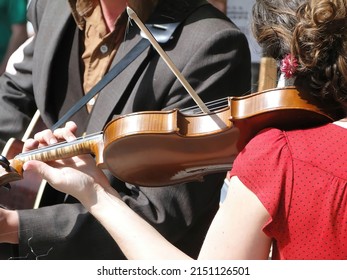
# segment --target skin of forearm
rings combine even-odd
[[[27,33],[26,28],[26,24],[16,24],[12,26],[12,35],[8,44],[7,49],[0,66],[1,68],[0,73],[3,73],[6,67],[8,61],[13,52],[23,43],[24,43],[28,36]]]
[[[0,243],[5,243],[18,244],[18,235],[19,223],[19,219],[17,211],[7,210],[3,209],[0,209],[0,227],[1,231],[0,238]]]
[[[92,205],[85,205],[94,217],[100,221],[100,222],[110,234],[128,259],[153,259],[189,259],[189,257],[175,247],[162,236],[149,224],[130,208],[120,199],[113,194],[111,194],[103,189],[100,189],[96,191],[97,202]]]

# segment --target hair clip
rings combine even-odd
[[[298,66],[298,62],[296,58],[290,54],[288,54],[282,59],[281,63],[280,70],[284,75],[285,78],[288,79],[292,78],[296,71]]]

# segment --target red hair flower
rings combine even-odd
[[[290,54],[288,54],[282,59],[280,69],[281,71],[284,75],[286,79],[288,79],[292,78],[298,66],[298,62],[296,58]]]

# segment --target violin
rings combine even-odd
[[[102,132],[78,138],[71,142],[64,142],[19,154],[9,162],[6,158],[1,159],[0,185],[4,185],[12,181],[22,179],[22,167],[25,162],[31,160],[49,161],[71,157],[83,154],[91,154],[95,156],[96,165],[100,168],[109,170],[114,176],[123,181],[140,186],[157,187],[177,184],[196,180],[201,181],[206,174],[225,172],[230,169],[235,158],[250,140],[261,130],[268,127],[276,127],[284,130],[310,127],[334,121],[337,117],[336,110],[325,106],[314,98],[299,91],[293,87],[287,87],[268,90],[240,97],[227,97],[228,105],[211,113],[187,114],[176,109],[168,111],[149,111],[133,113],[119,117],[109,122]]]

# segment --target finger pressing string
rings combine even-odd
[[[74,133],[77,131],[77,126],[74,122],[70,121],[68,122],[67,122],[63,128],[59,128],[55,130],[54,130],[53,134],[56,138],[68,141],[72,141],[76,139],[76,137]]]

